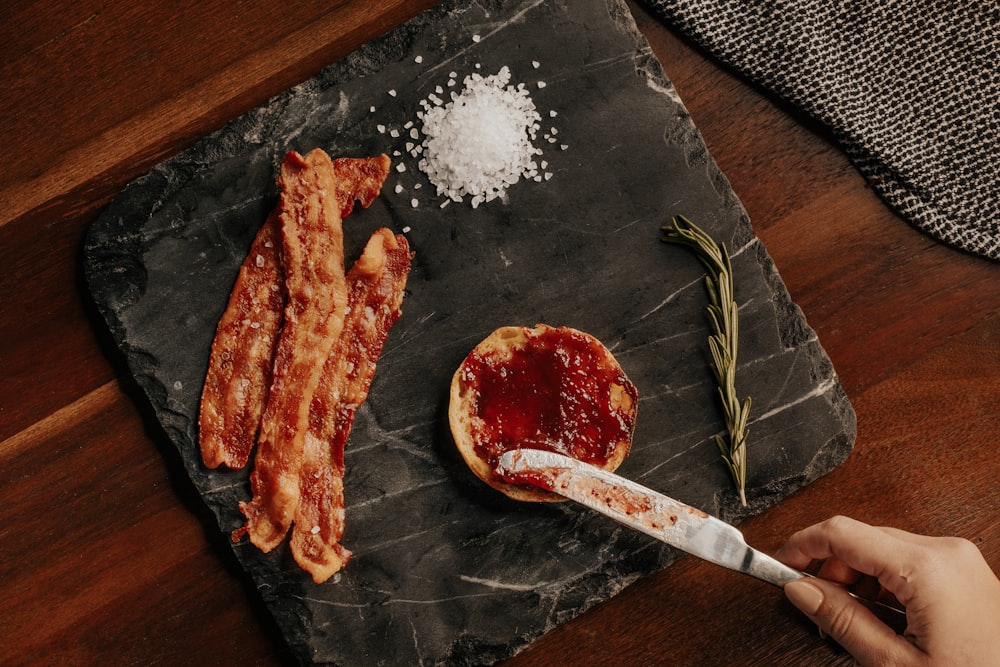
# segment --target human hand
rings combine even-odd
[[[892,528],[876,527],[839,515],[793,534],[775,556],[790,566],[803,570],[814,560],[824,561],[816,578],[807,578],[787,584],[784,590],[789,600],[864,665],[881,666],[926,665],[1000,665],[1000,582],[976,546],[966,539],[917,535]],[[848,594],[844,587],[869,574],[906,607],[906,632],[901,636],[875,616],[866,606]]]

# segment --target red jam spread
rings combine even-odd
[[[633,429],[636,389],[600,343],[583,333],[567,328],[548,328],[542,335],[529,335],[524,347],[514,349],[511,356],[473,351],[466,361],[466,376],[474,379],[477,392],[475,429],[473,435],[477,455],[488,462],[493,470],[501,453],[514,448],[533,448],[554,451],[601,467],[611,458],[620,442],[628,443]]]

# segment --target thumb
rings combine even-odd
[[[901,664],[906,660],[912,660],[919,651],[909,642],[880,620],[867,608],[838,585],[821,579],[801,579],[785,585],[784,592],[789,601],[807,615],[824,633],[832,638],[864,665],[882,664],[888,659],[891,664]]]

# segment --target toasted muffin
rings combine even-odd
[[[501,454],[512,449],[530,448],[554,451],[611,471],[618,468],[630,451],[637,409],[637,391],[609,350],[593,336],[571,328],[539,324],[532,328],[524,326],[501,327],[489,335],[468,354],[453,376],[450,389],[449,422],[456,445],[473,473],[487,484],[516,500],[542,502],[559,501],[561,497],[526,483],[500,479],[494,472]]]

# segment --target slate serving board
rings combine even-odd
[[[619,473],[734,522],[763,510],[840,463],[852,450],[855,416],[819,343],[786,291],[769,257],[623,2],[522,0],[504,3],[445,2],[223,128],[128,186],[92,226],[85,244],[85,270],[92,296],[197,488],[227,534],[242,523],[236,503],[250,496],[246,472],[208,471],[198,459],[196,415],[214,329],[252,237],[276,201],[275,173],[284,152],[322,147],[336,157],[402,152],[379,200],[345,221],[349,262],[377,226],[405,231],[416,254],[401,317],[388,339],[367,403],[359,412],[346,454],[347,545],[355,554],[345,571],[319,587],[298,569],[284,546],[266,555],[244,542],[233,547],[301,662],[326,664],[484,664],[510,656],[537,637],[676,559],[679,553],[569,503],[543,506],[514,503],[474,479],[455,452],[445,419],[450,375],[472,347],[498,326],[544,322],[589,331],[611,348],[641,393],[634,448]],[[516,183],[504,198],[473,209],[468,203],[444,205],[403,148],[421,100],[451,77],[495,73],[505,64],[527,88],[543,120],[537,141],[551,179]],[[742,510],[711,437],[723,428],[708,364],[703,270],[689,250],[659,242],[659,227],[676,213],[686,215],[731,249],[741,317],[740,395],[752,394],[748,509]]]

